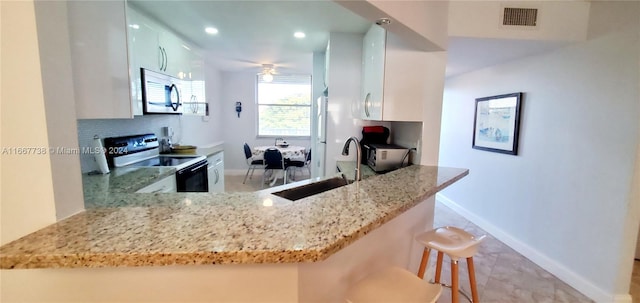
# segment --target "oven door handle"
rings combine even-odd
[[[193,172],[195,172],[203,168],[203,167],[207,167],[208,165],[208,163],[205,163],[203,164],[191,169],[190,171]]]

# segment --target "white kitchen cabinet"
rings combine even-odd
[[[191,70],[190,64],[191,50],[191,46],[183,41],[170,31],[164,29],[159,32],[159,49],[162,49],[164,53],[164,66],[162,72],[172,76],[186,81]]]
[[[148,17],[130,5],[127,8],[129,40],[129,52],[132,80],[131,98],[134,102],[134,115],[142,115],[142,99],[141,90],[140,67],[168,75],[183,80],[180,90],[183,102],[187,102],[192,98],[191,86],[192,62],[201,60],[201,56],[192,51],[193,47],[182,40],[169,29]]]
[[[190,71],[190,66],[191,46],[186,43],[169,29],[153,20],[129,5],[127,9],[128,19],[129,43],[132,66],[138,69],[141,67],[172,76],[181,79],[185,79]]]
[[[208,182],[209,192],[224,192],[224,158],[223,151],[207,157],[208,165]]]
[[[76,109],[76,118],[84,119],[133,118],[133,111],[130,96],[130,84],[127,53],[126,9],[124,1],[68,1],[67,6],[69,33],[74,90]]]
[[[194,51],[192,51],[190,56],[189,63],[191,69],[187,76],[183,86],[184,87],[183,94],[184,101],[183,115],[189,115],[203,116],[207,115],[208,106],[207,105],[205,90],[204,67],[204,61],[201,56]]]
[[[362,91],[361,100],[359,105],[361,118],[366,120],[389,121],[422,121],[424,104],[427,94],[425,82],[428,69],[428,52],[416,50],[409,46],[392,33],[388,33],[384,28],[374,24],[364,36],[363,43],[362,76]]]
[[[128,51],[130,60],[129,65],[131,77],[131,99],[133,103],[133,107],[134,115],[142,115],[143,111],[140,68],[141,67],[159,72],[163,62],[163,57],[158,45],[158,29],[156,24],[130,7],[128,7],[127,12],[129,48]]]

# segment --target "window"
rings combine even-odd
[[[272,82],[264,82],[258,75],[257,80],[258,126],[258,136],[306,137],[310,137],[311,97],[311,76],[307,75],[274,75]]]

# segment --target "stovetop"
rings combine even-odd
[[[128,136],[104,138],[105,148],[108,151],[107,156],[107,160],[111,168],[118,167],[174,167],[178,170],[207,159],[203,156],[189,155],[164,155],[159,153],[159,149],[158,138],[153,134],[143,134],[141,135],[134,135]]]
[[[134,166],[138,167],[145,166],[181,166],[181,165],[192,161],[200,157],[196,156],[181,156],[179,157],[161,155],[157,157],[133,163],[128,166]]]

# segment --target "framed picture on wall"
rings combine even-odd
[[[473,137],[472,148],[482,150],[507,154],[517,155],[518,149],[519,126],[522,92],[480,98],[476,99]]]

